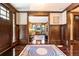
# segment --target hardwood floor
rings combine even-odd
[[[67,48],[68,47],[58,47],[62,52],[63,50],[63,54],[64,52],[68,57],[70,53],[69,52]]]
[[[64,46],[60,47],[57,47],[62,51],[68,56],[79,56],[79,45],[76,45],[74,44],[71,49],[71,47],[68,48]],[[16,56],[18,56],[24,48],[26,46],[24,45],[17,45],[15,48]]]
[[[15,55],[18,56],[24,48],[26,45],[17,45],[15,48]]]
[[[76,44],[70,46],[73,46],[69,48],[68,48],[64,46],[60,47],[57,47],[62,51],[68,56],[79,56],[79,45],[74,45]],[[19,45],[15,46],[15,56],[19,56],[19,55],[26,45]],[[13,49],[11,49],[7,51],[0,56],[12,56],[13,54]]]

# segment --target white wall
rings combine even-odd
[[[16,24],[21,25],[26,25],[27,23],[27,13],[18,13],[16,14],[17,16]]]
[[[66,24],[67,23],[66,16],[66,11],[62,12],[64,13],[50,13],[50,25],[59,25]],[[16,14],[17,16],[16,24],[21,25],[26,25],[27,23],[27,13],[18,13]]]
[[[67,24],[67,15],[65,10],[62,14],[62,17],[61,24]]]
[[[62,12],[64,13],[50,13],[50,25],[59,25],[66,24],[66,11]]]
[[[61,19],[62,20],[61,16],[63,15],[60,13],[50,13],[50,25],[56,25],[60,24]]]
[[[41,17],[43,16],[30,16],[29,18],[29,22],[36,23],[47,23],[48,21],[48,17],[46,16]]]

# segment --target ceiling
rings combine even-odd
[[[35,3],[11,3],[11,5],[12,5],[19,11],[62,11],[68,7],[71,3],[37,3],[39,4]]]

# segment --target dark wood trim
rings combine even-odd
[[[62,13],[68,9],[73,3],[72,3],[62,11]]]
[[[17,11],[20,13],[39,13],[37,12],[42,13],[62,13],[62,11]]]
[[[66,9],[68,12],[76,8],[77,7],[79,7],[79,3],[73,3]]]
[[[48,35],[49,33],[48,38],[48,45],[50,42],[50,14],[49,12],[48,19]]]
[[[28,40],[28,45],[29,43],[29,13],[27,13],[27,28]]]
[[[46,12],[29,12],[27,13],[31,16],[48,16],[50,14]]]
[[[19,12],[14,8],[16,7],[14,7],[9,3],[2,3],[13,12]]]
[[[79,12],[70,12],[74,14],[72,15],[79,15]]]
[[[27,12],[27,20],[28,32],[28,44],[30,44],[29,41],[29,23],[28,19],[29,21],[29,17],[31,14],[29,13],[36,13],[36,15],[33,16],[47,16],[48,16],[48,27],[49,27],[51,26],[49,26],[50,24],[50,20],[49,22],[50,18],[50,13],[47,12],[41,12],[42,13],[44,13],[43,15],[39,15],[41,14],[38,15],[40,12]],[[50,32],[49,28],[48,28],[48,34],[50,34],[50,33],[49,30]],[[49,38],[51,37],[48,36],[48,40],[49,41]],[[45,14],[45,13],[48,13],[46,14]],[[50,42],[48,42],[46,42],[48,43]]]
[[[6,29],[1,32],[4,32],[5,34],[8,34],[9,37],[9,39],[6,38],[7,35],[4,35],[5,39],[4,39],[4,42],[1,41],[2,42],[1,45],[2,43],[5,43],[5,45],[0,48],[3,48],[3,49],[1,50],[0,55],[13,48],[15,46],[18,44],[18,41],[16,40],[16,42],[13,43],[12,41],[12,35],[13,35],[13,22],[12,21],[13,21],[13,12],[15,14],[15,22],[16,22],[16,12],[17,12],[17,10],[15,10],[15,8],[11,6],[9,3],[0,3],[0,5],[4,6],[4,7],[10,11],[10,20],[1,20],[1,18],[0,18],[0,22],[2,22],[3,24],[1,24],[1,26],[6,26],[6,28],[3,27],[3,29]],[[7,39],[7,41],[8,43],[5,43],[6,39]],[[9,26],[7,27],[7,26]],[[7,31],[5,32],[5,31]],[[6,32],[8,32],[6,33]],[[1,27],[2,28],[2,27]],[[7,29],[8,28],[8,29]],[[1,39],[1,38],[0,38]],[[8,41],[9,41],[9,42]],[[4,47],[4,48],[3,47]]]
[[[73,40],[76,40],[76,34],[75,27],[76,23],[75,16],[79,16],[79,12],[73,12]],[[78,34],[77,33],[77,35],[78,35]]]
[[[0,4],[1,6],[9,10],[9,9],[5,4],[1,3]]]
[[[1,52],[0,51],[0,55],[1,55],[7,51],[13,48],[17,45],[19,44],[16,42],[14,43],[12,43],[14,44],[10,47]]]
[[[9,3],[0,3],[0,5],[3,5],[4,6],[12,12],[19,12]]]
[[[50,14],[47,12],[28,12],[27,11],[28,15],[37,16],[48,16]]]

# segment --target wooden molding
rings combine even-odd
[[[62,13],[68,9],[70,5],[73,5],[71,4],[63,10]]]
[[[42,12],[38,12],[34,13],[35,12],[29,12],[28,14],[31,16],[48,16],[48,15],[47,11],[46,13]]]
[[[9,3],[0,3],[0,4],[5,6],[6,7],[11,11],[13,12],[17,12],[19,11],[14,8],[16,7],[14,7]]]
[[[17,11],[20,13],[26,13],[24,12],[31,13],[39,13],[37,12],[42,13],[62,13],[62,11]]]
[[[68,11],[68,12],[74,9],[79,6],[79,3],[73,3],[68,7],[67,8],[66,10]]]
[[[11,47],[8,48],[1,52],[0,51],[0,55],[1,55],[7,51],[13,48],[17,45],[19,44],[16,42],[14,43],[13,43]]]

